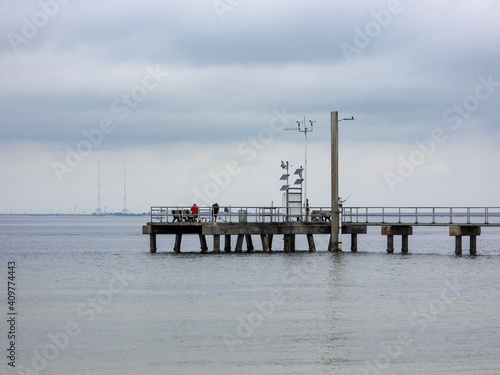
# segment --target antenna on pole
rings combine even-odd
[[[308,197],[307,194],[307,184],[308,180],[307,176],[308,170],[307,147],[307,141],[308,139],[307,134],[313,131],[313,126],[316,121],[314,120],[309,120],[309,127],[307,121],[305,115],[303,121],[296,121],[298,127],[289,128],[285,128],[285,131],[297,131],[304,134],[305,144],[305,155],[304,160],[305,158],[304,169],[304,182],[305,180],[304,187],[303,205],[305,208]],[[301,123],[303,127],[301,129]]]
[[[95,214],[101,215],[102,213],[101,207],[100,192],[100,164],[98,164],[98,193],[97,204],[97,208],[95,212]]]
[[[124,200],[122,213],[124,214],[128,214],[129,213],[126,207],[126,166],[124,166]]]

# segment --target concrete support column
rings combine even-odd
[[[394,235],[387,235],[387,253],[391,254],[394,253]]]
[[[287,234],[285,234],[284,237],[284,252],[291,252],[291,235]]]
[[[398,235],[402,236],[402,252],[407,254],[408,250],[408,236],[413,234],[412,231],[412,227],[407,225],[390,225],[388,226],[383,226],[381,229],[381,234],[387,236],[387,252],[392,254],[394,251],[394,235]]]
[[[355,233],[351,233],[351,252],[357,252],[357,234]]]
[[[357,235],[360,234],[367,234],[367,226],[365,225],[354,224],[356,225],[343,224],[341,228],[343,234],[351,234],[351,252],[357,252],[358,248],[358,240]]]
[[[307,237],[309,249],[310,252],[315,252],[316,250],[314,238],[313,234],[307,234]]]
[[[199,234],[200,244],[201,252],[203,253],[207,251],[208,249],[208,248],[205,235]]]
[[[224,251],[227,252],[231,252],[231,235],[225,235],[225,242]]]
[[[455,254],[458,255],[462,255],[462,236],[455,236]]]
[[[477,236],[473,235],[471,235],[470,238],[470,255],[476,255],[476,242]]]
[[[260,237],[261,237],[262,247],[264,252],[270,252],[270,248],[268,238],[266,234],[261,234]]]
[[[157,249],[156,240],[156,234],[150,234],[150,253],[156,253]]]
[[[220,235],[214,235],[213,238],[213,252],[216,253],[220,253]]]
[[[177,235],[176,233],[174,248],[174,252],[179,253],[181,249],[182,235],[182,233],[178,233]]]
[[[243,243],[244,239],[244,235],[240,234],[237,237],[237,241],[235,249],[235,252],[240,253],[242,252]]]
[[[296,236],[295,234],[291,234],[290,237],[290,243],[291,251],[294,252],[296,248],[295,245]]]
[[[245,235],[247,247],[247,251],[253,251],[254,249],[253,242],[251,236],[252,235]]]
[[[273,234],[269,234],[268,236],[268,240],[269,246],[270,251],[272,251],[273,238]]]
[[[402,235],[402,253],[408,253],[409,249],[408,248],[408,235]]]
[[[470,236],[470,255],[476,255],[477,247],[477,238],[481,233],[481,227],[473,225],[463,225],[461,226],[450,226],[449,231],[449,236],[455,236],[455,251],[456,255],[462,255],[462,236]]]

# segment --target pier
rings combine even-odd
[[[345,233],[351,236],[351,252],[358,251],[358,235],[366,234],[369,226],[381,227],[381,235],[387,236],[387,253],[394,253],[394,236],[401,236],[401,251],[405,253],[409,252],[409,238],[413,233],[413,226],[449,226],[449,235],[455,237],[455,254],[462,255],[462,237],[469,237],[470,241],[469,253],[474,256],[477,252],[477,239],[483,227],[500,227],[500,208],[496,207],[345,207],[334,213],[333,219],[330,207],[311,207],[308,215],[303,208],[301,214],[287,215],[286,210],[280,207],[222,207],[215,217],[209,207],[200,207],[198,215],[193,215],[188,207],[157,206],[151,208],[150,220],[143,228],[142,233],[150,236],[150,253],[157,253],[156,235],[170,235],[175,236],[173,252],[181,252],[183,235],[195,235],[199,237],[201,253],[209,252],[206,236],[213,236],[213,253],[233,252],[232,237],[236,237],[234,252],[252,251],[255,249],[253,241],[255,237],[259,238],[264,252],[271,252],[277,236],[282,239],[284,252],[295,252],[296,236],[301,235],[307,237],[308,251],[316,252],[315,235],[331,235],[327,251],[342,251],[340,240],[338,249],[331,246],[332,225],[331,221],[336,219],[335,214],[340,222],[338,237]],[[221,235],[225,240],[221,248]]]

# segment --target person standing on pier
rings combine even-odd
[[[218,203],[214,203],[212,207],[212,215],[213,221],[217,222],[217,216],[219,212],[219,207]]]
[[[306,220],[304,221],[308,221],[308,219],[310,211],[309,202],[307,198],[306,200],[306,218],[305,218]]]
[[[199,209],[195,202],[191,208],[191,212],[193,216],[192,221],[197,221],[198,216],[199,212]]]
[[[342,200],[342,198],[340,197],[338,197],[338,208],[340,213],[344,212],[343,211],[343,203],[348,199]]]

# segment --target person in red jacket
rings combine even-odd
[[[192,221],[196,221],[198,217],[199,211],[199,209],[197,205],[195,204],[193,204],[192,208],[191,206],[191,211],[193,216]]]

